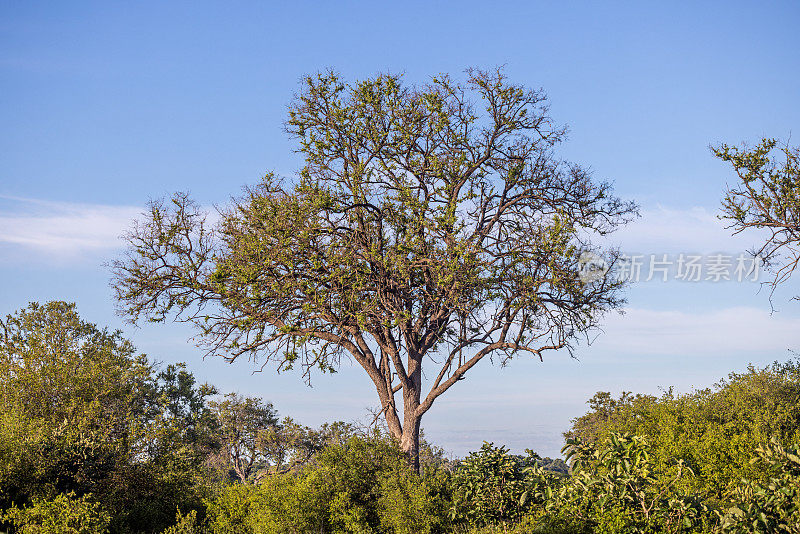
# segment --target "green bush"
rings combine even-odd
[[[234,484],[224,488],[217,496],[207,502],[206,511],[211,532],[221,533],[230,532],[240,532],[244,534],[253,533],[251,519],[259,508],[258,501],[260,486],[248,484]]]
[[[75,497],[74,493],[60,494],[49,500],[37,498],[33,499],[30,505],[23,508],[12,507],[3,514],[3,520],[8,522],[14,526],[18,534],[106,534],[111,518],[107,511],[98,503],[92,501],[91,496]]]
[[[387,439],[353,437],[342,444],[329,447],[319,455],[317,468],[323,483],[331,491],[330,514],[331,525],[334,529],[349,532],[357,532],[363,530],[375,530],[381,527],[381,488],[387,483],[386,479],[398,476],[400,472],[408,470],[406,457],[392,441]]]
[[[564,451],[573,462],[572,476],[555,491],[548,489],[546,493],[546,515],[541,518],[544,524],[575,532],[616,533],[692,532],[701,530],[705,507],[680,490],[680,481],[694,475],[680,460],[676,461],[668,476],[659,472],[659,468],[652,460],[649,443],[641,436],[613,433],[600,445],[585,443],[576,438],[570,439]]]
[[[684,492],[701,498],[712,508],[725,508],[736,498],[736,488],[743,479],[765,483],[768,477],[751,459],[757,456],[757,445],[768,443],[773,437],[784,443],[800,442],[800,361],[794,360],[784,363],[776,363],[761,369],[750,366],[745,373],[733,373],[712,388],[681,395],[670,390],[660,397],[624,394],[618,399],[613,399],[608,393],[600,392],[590,400],[591,412],[573,421],[573,428],[567,433],[568,437],[579,437],[585,442],[600,444],[614,432],[641,436],[647,439],[652,462],[659,472],[671,476],[675,459],[679,459],[697,475],[683,479],[679,484]]]
[[[176,523],[164,530],[161,534],[205,534],[208,530],[199,522],[196,509],[191,511],[185,515],[179,511],[176,517]]]
[[[447,512],[450,502],[449,475],[444,471],[429,472],[421,477],[405,466],[401,469],[392,471],[381,477],[378,504],[381,529],[386,532],[401,534],[425,534],[445,531],[448,525]]]
[[[238,484],[227,487],[216,499],[208,502],[207,510],[209,530],[215,534],[256,534],[321,532],[328,531],[327,497],[325,487],[321,484],[317,474],[313,472],[298,476],[289,474],[266,477],[260,485]]]
[[[409,468],[406,457],[390,439],[376,435],[367,437],[352,437],[343,442],[330,445],[317,456],[313,463],[298,473],[278,474],[264,477],[259,484],[240,484],[227,487],[218,496],[207,503],[208,527],[213,534],[252,534],[323,532],[365,532],[411,534],[422,534],[444,531],[447,504],[447,475],[441,472],[420,476]]]
[[[398,448],[397,444],[386,436],[373,435],[365,437],[352,437],[342,444],[329,446],[318,456],[315,471],[329,492],[329,521],[333,531],[354,532],[365,532],[430,533],[441,530],[445,522],[446,498],[446,480],[432,471],[422,477],[409,468],[406,455]]]
[[[453,505],[451,509],[451,516],[455,521],[474,526],[515,522],[544,504],[546,488],[558,487],[560,477],[551,472],[546,471],[539,466],[539,457],[530,451],[527,457],[511,455],[506,447],[497,447],[490,443],[484,443],[479,451],[471,453],[458,467],[453,478]]]
[[[791,534],[800,534],[800,447],[783,448],[776,439],[772,439],[770,443],[757,449],[759,456],[751,461],[763,469],[769,476],[768,482],[762,483],[744,480],[737,489],[740,503],[721,513],[721,531],[726,532],[747,532],[762,533],[783,532]]]

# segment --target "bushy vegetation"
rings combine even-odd
[[[624,394],[619,399],[612,399],[608,393],[599,393],[590,401],[591,411],[575,421],[568,435],[589,442],[601,441],[614,431],[647,437],[652,449],[652,454],[660,469],[668,471],[674,459],[680,459],[696,474],[680,484],[686,491],[701,498],[712,506],[728,502],[734,497],[742,479],[765,482],[770,475],[758,464],[750,461],[757,456],[757,448],[775,438],[782,444],[800,443],[800,361],[790,361],[785,363],[776,363],[763,369],[749,368],[745,373],[733,373],[712,388],[681,395],[668,391],[660,397]]]
[[[440,473],[422,477],[408,467],[407,458],[392,440],[377,434],[372,436],[353,436],[341,444],[331,445],[324,449],[307,468],[296,474],[277,474],[266,478],[259,485],[228,485],[208,504],[206,530],[213,533],[368,532],[426,533],[441,531],[448,501],[446,478]]]
[[[53,302],[41,305],[34,304],[0,322],[0,528],[19,533],[102,533],[229,534],[369,532],[377,533],[512,532],[570,533],[655,532],[800,532],[800,362],[791,361],[731,374],[712,388],[679,395],[670,390],[660,396],[599,393],[589,400],[590,411],[573,421],[563,453],[568,462],[540,457],[530,450],[520,456],[490,442],[461,460],[447,460],[441,451],[423,441],[418,472],[390,434],[338,422],[313,430],[288,418],[280,419],[276,409],[262,399],[220,394],[211,386],[199,384],[182,365],[159,367],[137,353],[121,335],[80,320],[72,304]]]
[[[116,332],[102,330],[78,317],[73,305],[55,301],[41,306],[35,304],[2,322],[0,332],[0,510],[16,507],[18,511],[6,518],[25,528],[40,517],[43,524],[53,522],[48,518],[71,502],[80,516],[110,514],[110,527],[117,532],[143,532],[155,530],[174,517],[176,507],[199,507],[207,493],[199,475],[207,450],[213,446],[213,425],[204,401],[213,391],[211,387],[195,385],[193,376],[177,365],[159,371]],[[100,508],[87,505],[90,500]]]

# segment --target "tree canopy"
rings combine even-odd
[[[613,269],[617,252],[593,246],[591,237],[607,234],[634,216],[637,207],[614,196],[610,184],[593,180],[586,168],[557,159],[554,149],[566,133],[550,119],[544,93],[510,83],[502,72],[469,71],[464,84],[442,74],[423,86],[405,86],[401,76],[383,75],[349,84],[332,72],[307,77],[290,107],[285,131],[297,141],[304,163],[295,179],[286,182],[271,173],[221,211],[216,224],[185,194],[176,194],[169,202],[155,201],[128,235],[128,256],[114,263],[114,285],[122,310],[133,320],[163,321],[169,316],[195,324],[209,352],[233,360],[243,355],[286,369],[300,363],[307,377],[311,369],[335,370],[342,356],[352,357],[373,381],[388,428],[413,459],[417,454],[421,418],[434,401],[482,359],[496,353],[504,363],[521,351],[540,357],[546,350],[569,349],[576,338],[596,327],[604,312],[620,307],[622,282],[611,276],[581,278],[581,256],[591,252]],[[423,378],[423,365],[435,367],[426,384]]]

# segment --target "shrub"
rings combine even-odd
[[[530,451],[527,457],[511,455],[506,447],[497,447],[492,443],[485,442],[479,451],[471,453],[461,464],[455,472],[453,483],[454,497],[450,515],[454,520],[471,525],[503,524],[519,520],[526,513],[531,513],[535,507],[540,506],[544,503],[546,488],[557,486],[560,477],[541,468],[539,464],[539,457]]]
[[[440,471],[422,477],[409,468],[407,458],[391,440],[378,435],[352,438],[330,445],[317,456],[313,463],[298,473],[277,474],[265,477],[258,485],[244,484],[229,486],[207,504],[209,530],[215,534],[251,534],[323,532],[367,532],[409,534],[424,534],[438,532],[444,528],[447,504],[447,475]]]
[[[111,518],[107,511],[98,503],[92,501],[89,495],[78,498],[71,492],[67,494],[60,494],[51,499],[34,498],[30,505],[23,508],[12,507],[4,515],[3,519],[16,527],[16,531],[20,534],[106,534]]]
[[[224,488],[218,495],[208,501],[206,511],[208,515],[210,530],[215,533],[236,532],[243,534],[249,534],[253,532],[250,518],[258,508],[258,495],[261,487],[248,484],[234,484]]]
[[[328,528],[326,489],[315,472],[311,472],[303,476],[283,475],[275,475],[264,479],[255,495],[246,524],[252,532],[260,534],[298,534],[310,532],[326,532]],[[221,534],[240,532],[235,530],[217,531]]]
[[[428,533],[441,528],[444,522],[445,500],[445,486],[433,471],[424,477],[417,474],[408,466],[407,457],[389,437],[377,435],[362,437],[352,437],[342,444],[330,446],[319,455],[317,471],[321,480],[331,493],[329,516],[332,529],[350,532],[371,531],[383,532]]]
[[[757,456],[756,447],[775,437],[785,444],[800,441],[800,361],[793,360],[785,363],[776,363],[760,369],[750,366],[745,373],[733,373],[712,388],[679,395],[670,390],[660,397],[624,394],[618,400],[602,391],[589,400],[592,409],[585,415],[574,420],[567,437],[580,437],[584,442],[600,444],[614,432],[642,436],[648,440],[650,460],[659,472],[670,474],[678,458],[698,476],[684,478],[679,484],[683,492],[701,497],[712,508],[728,507],[736,497],[736,487],[744,479],[765,483],[768,477],[751,459]]]
[[[769,477],[767,483],[759,483],[745,480],[736,490],[740,497],[740,503],[721,514],[721,531],[726,532],[749,532],[762,533],[783,532],[791,534],[800,534],[800,452],[799,447],[783,448],[775,438],[770,443],[757,449],[758,457],[753,459],[752,463],[764,468]]]
[[[693,472],[680,461],[676,461],[668,476],[660,472],[652,460],[649,443],[644,437],[613,433],[601,445],[587,444],[576,438],[570,439],[564,451],[573,462],[573,473],[569,480],[556,491],[547,491],[546,509],[549,517],[543,518],[543,523],[576,532],[617,533],[690,532],[701,525],[705,507],[680,491],[680,482],[685,478],[693,476]]]
[[[208,530],[198,521],[196,509],[191,511],[185,515],[178,511],[175,524],[165,529],[161,534],[205,534]]]
[[[429,472],[423,476],[418,475],[406,467],[383,474],[380,483],[378,506],[381,527],[383,531],[399,534],[425,534],[444,531],[448,525],[447,512],[450,502],[449,475],[444,471]]]

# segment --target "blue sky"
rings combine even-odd
[[[367,380],[357,369],[345,366],[338,375],[318,378],[309,390],[295,373],[257,372],[244,360],[231,366],[207,360],[187,341],[193,332],[177,324],[131,328],[115,316],[105,263],[120,253],[118,237],[148,199],[186,189],[204,205],[221,204],[270,169],[290,177],[300,162],[281,126],[300,76],[331,66],[351,80],[384,71],[403,72],[411,84],[443,71],[458,75],[468,66],[504,66],[513,82],[546,89],[554,119],[569,126],[570,135],[560,155],[592,168],[597,177],[614,181],[617,193],[642,204],[643,217],[613,239],[626,251],[641,253],[739,253],[755,243],[755,236],[731,238],[716,218],[720,197],[732,173],[710,155],[708,144],[752,142],[765,135],[788,139],[800,123],[800,6],[792,2],[551,3],[537,2],[219,2],[56,3],[0,1],[0,313],[8,313],[33,300],[63,299],[77,302],[82,315],[95,322],[124,328],[140,349],[161,361],[187,361],[197,375],[226,389],[266,397],[282,412],[311,425],[334,419],[363,419],[375,401]],[[799,348],[800,306],[787,298],[800,292],[797,280],[776,295],[777,313],[771,314],[766,293],[753,283],[695,283],[672,281],[634,284],[625,316],[608,317],[604,333],[590,346],[580,346],[576,359],[552,353],[542,363],[520,359],[503,369],[485,362],[439,401],[423,422],[429,437],[457,455],[477,448],[484,439],[554,455],[560,447],[560,434],[585,408],[585,400],[597,390],[651,392],[674,385],[681,391],[710,385],[730,371],[789,357],[788,348]]]

